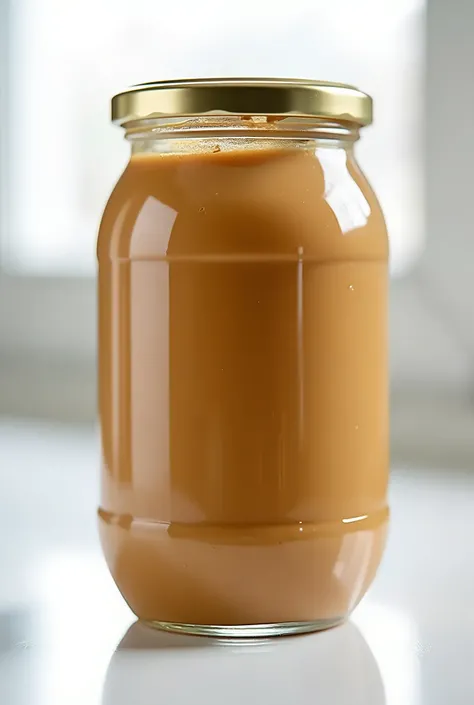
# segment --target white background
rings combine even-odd
[[[473,218],[474,4],[471,0],[427,0],[426,15],[416,2],[292,2],[279,11],[276,3],[238,3],[233,8],[203,1],[174,3],[37,0],[0,0],[0,413],[89,421],[95,419],[95,294],[93,248],[99,211],[127,155],[119,132],[108,125],[108,95],[130,83],[174,76],[227,73],[302,75],[354,82],[375,95],[377,122],[363,137],[360,155],[388,214],[394,259],[391,305],[392,422],[394,454],[406,461],[393,464],[390,497],[392,522],[386,554],[374,585],[353,616],[352,626],[309,637],[236,647],[202,642],[203,646],[134,631],[119,651],[113,651],[134,619],[114,587],[99,551],[93,507],[98,501],[98,438],[90,429],[0,420],[0,702],[9,705],[174,705],[225,703],[367,705],[466,705],[474,701],[473,531],[474,468],[474,297],[472,293],[474,258]]]

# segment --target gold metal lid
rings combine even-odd
[[[133,121],[151,118],[178,116],[194,116],[208,114],[298,116],[325,118],[355,123],[361,126],[370,124],[372,120],[372,100],[370,96],[349,85],[298,79],[256,78],[211,78],[203,79],[179,80],[140,84],[114,96],[112,100],[112,122],[124,126]]]

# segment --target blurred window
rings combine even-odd
[[[128,151],[120,132],[109,125],[109,98],[113,93],[133,83],[169,78],[214,75],[265,75],[310,77],[353,83],[375,96],[375,126],[365,132],[359,148],[359,159],[379,195],[387,217],[391,240],[393,275],[404,274],[417,258],[423,245],[420,177],[421,169],[420,138],[423,0],[297,0],[280,8],[271,0],[242,0],[232,8],[230,20],[221,1],[207,0],[160,4],[153,0],[84,0],[79,4],[58,0],[16,0],[9,3],[8,39],[10,68],[7,95],[9,157],[4,172],[9,208],[1,239],[3,268],[17,274],[90,275],[94,272],[95,242],[98,223],[106,200],[126,160]]]

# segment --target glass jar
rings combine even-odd
[[[132,156],[106,207],[99,233],[99,391],[103,458],[100,533],[105,557],[119,589],[136,616],[159,628],[227,636],[284,634],[322,629],[343,622],[366,592],[381,559],[388,517],[387,236],[381,209],[353,154],[360,127],[371,121],[371,98],[351,87],[307,81],[216,79],[140,85],[112,99],[113,119],[125,128]]]

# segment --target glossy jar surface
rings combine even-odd
[[[224,118],[190,120],[179,126],[136,129],[130,136],[133,154],[106,207],[99,233],[99,391],[103,457],[100,532],[105,555],[116,584],[136,616],[158,626],[214,634],[264,634],[319,629],[344,620],[368,589],[382,555],[388,515],[387,237],[381,208],[353,156],[357,129],[311,120],[297,122]]]

